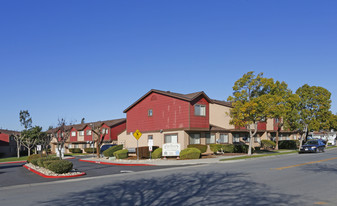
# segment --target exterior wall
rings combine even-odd
[[[127,112],[127,120],[126,127],[128,133],[136,131],[138,129],[142,132],[151,131],[155,131],[171,129],[185,128],[189,128],[189,102],[170,97],[156,93],[152,93],[145,98]],[[148,115],[148,110],[152,109],[152,115],[150,118]]]
[[[200,97],[194,101],[190,103],[190,110],[189,108],[190,114],[190,128],[204,128],[209,129],[209,105],[208,101],[204,98],[202,97]],[[195,105],[205,105],[206,107],[206,115],[204,116],[199,116],[195,115]]]
[[[267,126],[267,123],[265,122],[259,122],[257,128],[259,130],[266,130]]]
[[[209,107],[209,113],[210,111],[209,117],[209,121],[211,125],[213,125],[224,128],[229,129],[233,129],[235,128],[233,124],[232,126],[230,123],[230,118],[229,114],[230,112],[230,108],[228,107],[217,104],[211,104],[210,102]]]
[[[124,131],[125,129],[126,131],[126,122],[123,123],[115,126],[110,129],[110,136],[111,140],[116,141],[118,140],[118,135]]]
[[[92,141],[93,137],[93,132],[91,132],[91,135],[87,135],[87,131],[92,129],[91,128],[91,127],[88,126],[84,128],[84,141]]]
[[[0,133],[0,140],[1,144],[0,145],[9,145],[9,135],[4,133]]]
[[[274,120],[272,119],[267,119],[267,126],[266,127],[268,128],[265,128],[269,131],[274,130]]]
[[[70,132],[70,139],[69,137],[71,143],[72,142],[76,142],[77,141],[77,137],[78,133],[76,129],[74,128],[72,128]],[[76,132],[75,136],[72,136],[72,132]]]
[[[179,142],[181,146],[181,150],[187,148],[188,142],[188,137],[187,133],[181,130],[177,131],[170,131],[161,133],[159,132],[154,132],[142,133],[142,135],[139,139],[138,142],[138,146],[140,147],[144,146],[148,146],[148,136],[151,135],[153,136],[153,145],[156,146],[162,147],[164,143],[164,136],[167,134],[177,134],[178,136],[178,144]],[[123,144],[124,148],[136,148],[137,146],[137,141],[132,134],[126,132],[126,130],[119,135],[118,136],[118,144]]]
[[[111,139],[111,134],[110,127],[106,126],[108,125],[103,124],[101,128],[106,128],[108,132],[105,137],[104,140],[106,141],[110,141]],[[96,135],[95,136],[96,138]]]

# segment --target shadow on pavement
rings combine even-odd
[[[224,174],[214,173],[191,173],[189,174],[176,174],[154,179],[143,179],[132,181],[128,180],[123,182],[116,182],[80,192],[75,192],[71,193],[66,196],[45,202],[40,202],[40,204],[53,205],[65,205],[69,206],[86,205],[123,205],[121,206],[132,205],[305,205],[300,202],[300,198],[295,195],[282,194],[273,192],[267,185],[247,180],[248,177],[241,173],[228,173]]]

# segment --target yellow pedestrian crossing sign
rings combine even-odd
[[[134,138],[135,137],[138,141],[139,139],[142,135],[142,133],[137,129],[133,134]]]

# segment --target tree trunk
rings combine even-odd
[[[251,126],[250,124],[249,126],[249,130],[250,138],[249,142],[248,155],[252,155],[252,148],[255,134],[257,133],[257,123],[254,123],[254,132],[252,131]]]
[[[20,146],[17,146],[17,158],[20,158]]]
[[[31,148],[28,148],[28,156],[30,156],[31,150]]]
[[[303,143],[303,141],[307,133],[308,127],[308,125],[305,125],[302,136],[301,137],[300,146],[299,144],[299,149],[302,147]]]

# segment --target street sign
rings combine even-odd
[[[153,139],[149,139],[148,142],[148,146],[150,147],[151,146],[152,148],[153,144]]]
[[[37,151],[41,151],[42,148],[41,145],[37,145]]]
[[[139,139],[142,135],[142,133],[137,129],[133,134],[134,138],[135,137],[138,141]]]
[[[152,151],[153,150],[152,146],[149,146],[149,151]]]

